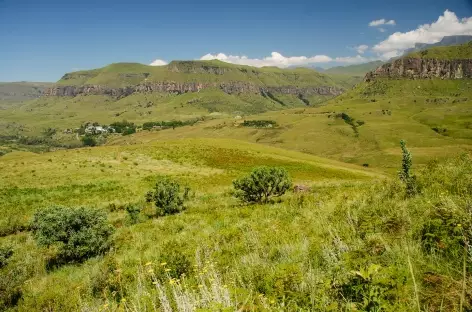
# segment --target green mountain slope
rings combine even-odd
[[[28,102],[13,109],[8,109],[3,112],[4,118],[3,128],[18,129],[11,124],[19,124],[23,126],[22,134],[31,135],[49,127],[59,129],[74,128],[87,121],[94,121],[107,124],[125,119],[136,122],[177,119],[182,120],[205,116],[214,118],[220,115],[238,116],[297,107],[315,106],[341,93],[356,83],[349,77],[331,77],[306,68],[286,69],[271,67],[258,68],[231,64],[218,61],[174,61],[167,65],[157,67],[134,63],[117,63],[98,69],[69,73],[64,75],[53,88],[48,89],[43,97],[37,100]]]
[[[251,66],[237,65],[213,60],[211,61],[174,61],[165,66],[151,66],[135,63],[115,63],[99,69],[69,73],[65,75],[58,81],[58,85],[103,85],[111,87],[121,87],[145,83],[171,81],[180,83],[191,82],[207,83],[236,81],[252,83],[256,85],[269,86],[284,86],[288,85],[301,87],[310,86],[338,86],[338,81],[328,76],[306,68],[284,69],[273,67],[256,68]]]
[[[405,56],[408,57],[426,59],[440,59],[444,60],[465,59],[472,59],[472,41],[466,44],[451,46],[445,46],[435,47],[425,50],[408,54]]]

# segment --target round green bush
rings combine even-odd
[[[284,168],[272,167],[257,167],[247,176],[232,182],[235,189],[235,196],[244,201],[250,203],[265,203],[269,201],[271,197],[284,195],[286,191],[292,187],[292,183],[289,174]]]
[[[53,206],[45,209],[37,211],[33,217],[32,226],[34,237],[39,246],[56,246],[59,258],[64,261],[82,261],[94,256],[105,253],[110,248],[111,242],[111,236],[114,231],[113,227],[108,223],[106,214],[98,210],[84,207],[76,208]]]

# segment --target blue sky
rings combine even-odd
[[[399,35],[395,37],[406,42],[418,38],[433,41],[446,27],[446,33],[472,33],[472,20],[462,20],[472,16],[472,0],[389,0],[385,1],[371,0],[276,1],[256,0],[221,1],[211,0],[150,1],[90,0],[75,1],[57,0],[0,0],[0,81],[56,81],[65,73],[80,69],[101,67],[114,62],[137,62],[148,64],[157,59],[168,61],[176,59],[198,59],[205,55],[209,58],[217,57],[231,62],[280,66],[301,65],[311,61],[320,66],[335,63],[346,64],[390,56],[401,52],[405,45],[391,46],[395,38],[388,39],[396,31]],[[419,25],[435,23],[446,10],[458,18],[458,22],[447,18],[445,22],[432,27],[434,34],[421,37],[416,33],[404,34],[417,29]],[[368,26],[370,22],[382,19],[386,22],[393,20],[395,25]],[[355,48],[361,45],[369,46],[360,52]],[[271,57],[272,52],[278,53]]]

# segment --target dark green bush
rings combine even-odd
[[[129,204],[127,205],[126,205],[125,209],[127,213],[129,222],[131,224],[135,224],[139,222],[139,216],[141,211],[141,207],[139,205],[135,204]]]
[[[288,173],[284,168],[270,167],[259,167],[254,169],[248,176],[233,181],[233,185],[235,189],[235,196],[240,199],[246,202],[251,203],[257,202],[262,203],[268,202],[271,197],[280,196],[292,187],[292,183]]]
[[[406,142],[403,140],[401,140],[400,143],[402,151],[402,168],[399,172],[399,177],[401,181],[405,184],[406,188],[406,192],[409,197],[417,193],[418,190],[416,180],[416,176],[411,173],[412,161],[412,155],[406,147]]]
[[[146,194],[146,202],[154,202],[156,209],[156,214],[160,216],[174,214],[180,212],[185,209],[183,204],[186,199],[186,194],[188,194],[188,187],[181,193],[181,188],[178,182],[166,177],[162,178],[159,178],[154,187],[154,189]]]
[[[106,214],[99,210],[81,207],[82,208],[73,208],[54,206],[35,212],[31,226],[33,230],[35,240],[39,246],[53,246],[57,247],[58,257],[61,261],[82,261],[94,256],[105,253],[110,247],[111,243],[110,238],[114,230],[107,220]]]
[[[84,146],[88,146],[92,147],[97,145],[97,142],[93,136],[87,135],[83,137],[81,139]]]
[[[0,246],[0,269],[7,265],[10,257],[13,255],[13,251],[12,247],[8,246]]]

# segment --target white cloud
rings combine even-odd
[[[356,55],[358,56],[348,57],[338,57],[333,60],[336,62],[341,63],[354,64],[363,63],[369,61],[369,59],[360,55]]]
[[[439,17],[437,21],[429,24],[420,25],[417,29],[403,33],[401,32],[396,32],[383,41],[374,46],[372,50],[382,56],[382,58],[386,59],[388,55],[401,55],[404,50],[414,47],[415,43],[435,43],[440,41],[444,36],[457,35],[472,35],[472,17],[459,19],[453,11],[446,10],[443,15]]]
[[[214,54],[207,54],[201,57],[200,60],[211,60],[215,59],[229,63],[244,65],[248,65],[257,67],[270,66],[274,66],[284,68],[291,66],[297,66],[318,63],[325,63],[333,61],[331,57],[324,55],[317,55],[309,57],[305,56],[300,56],[286,57],[281,54],[277,52],[272,52],[271,55],[260,59],[256,58],[252,59],[246,56],[242,56],[228,55],[222,53]]]
[[[379,31],[383,33],[387,31],[386,30],[385,28],[378,28]]]
[[[360,54],[364,54],[365,52],[369,47],[366,45],[360,45],[356,47],[355,46],[355,50]]]
[[[389,25],[393,26],[397,24],[396,23],[395,20],[378,19],[380,20],[375,20],[370,22],[369,25],[371,27],[376,27],[384,25]]]
[[[154,60],[151,64],[148,65],[153,66],[163,66],[169,64],[165,61],[160,59],[158,59]]]

